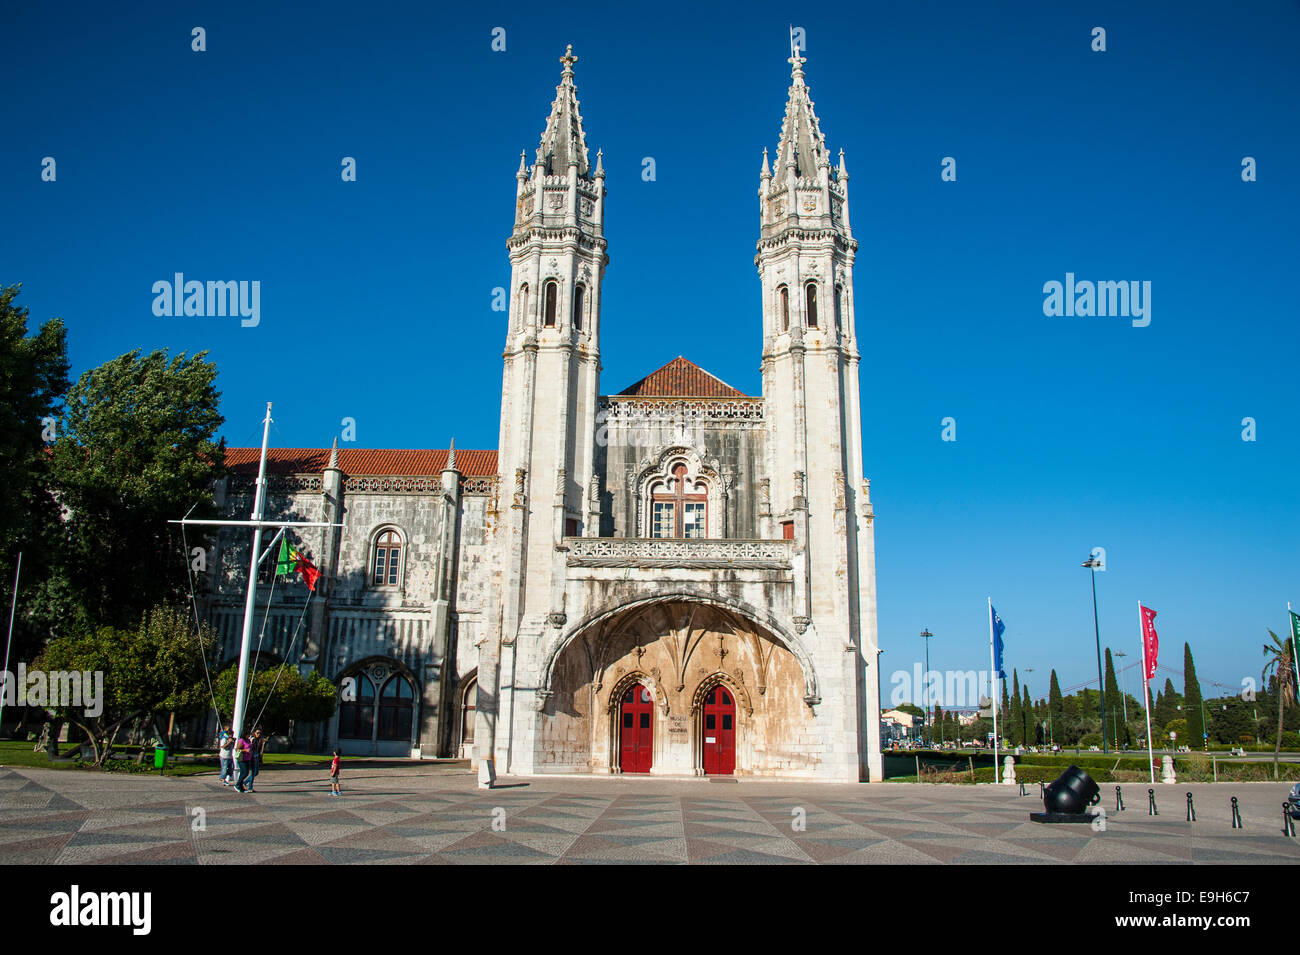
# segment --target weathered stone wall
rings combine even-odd
[[[601,537],[650,537],[646,515],[644,483],[674,449],[688,451],[702,465],[704,478],[711,483],[708,537],[755,538],[767,536],[760,522],[764,442],[761,401],[750,399],[630,399],[611,397],[602,399],[596,439],[598,465],[603,474]],[[725,498],[725,524],[712,512],[716,494]]]

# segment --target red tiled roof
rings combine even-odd
[[[621,392],[620,396],[663,397],[743,398],[747,396],[679,355],[670,362]]]
[[[436,475],[446,467],[449,451],[444,449],[338,449],[339,468],[347,475],[378,475],[415,476]],[[331,448],[307,448],[303,449],[268,449],[267,473],[280,474],[322,473],[329,463]],[[498,451],[494,450],[465,450],[457,448],[456,453],[456,468],[465,476],[494,476],[497,472]],[[256,475],[260,458],[260,448],[226,448],[225,464],[232,473]]]

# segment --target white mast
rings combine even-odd
[[[340,527],[344,525],[325,522],[296,522],[276,521],[268,522],[264,520],[267,455],[272,404],[267,402],[253,512],[249,521],[193,520],[168,521],[188,526],[205,526],[228,527],[250,526],[254,529],[241,642],[236,696],[232,718],[232,732],[237,739],[241,732],[247,701],[246,687],[256,598],[258,566],[267,555],[260,553],[263,529],[270,527],[285,529],[292,527]]]

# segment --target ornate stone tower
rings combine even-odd
[[[587,514],[587,497],[592,482],[598,393],[601,282],[608,260],[603,229],[604,172],[599,151],[593,168],[589,158],[574,80],[575,57],[570,46],[561,60],[564,70],[531,168],[522,153],[517,177],[515,226],[507,244],[511,266],[509,316],[504,353],[499,469],[502,480],[500,654],[497,688],[502,725],[511,725],[515,667],[528,662],[542,629],[563,616],[565,559],[557,547],[565,536],[594,535],[598,530]],[[477,738],[497,741],[498,765],[506,769],[510,734],[488,731]]]
[[[793,73],[775,161],[771,166],[765,149],[759,187],[761,232],[755,260],[762,286],[763,318],[762,375],[772,518],[784,536],[795,539],[795,624],[807,628],[810,641],[825,648],[838,644],[854,660],[845,685],[857,687],[857,745],[863,778],[880,779],[879,713],[874,550],[869,484],[864,480],[859,392],[859,353],[855,322],[852,271],[857,244],[850,228],[847,172],[842,151],[833,167],[801,66],[807,61],[795,51],[789,60]]]

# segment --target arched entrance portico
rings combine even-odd
[[[642,603],[586,626],[553,654],[537,734],[537,764],[543,771],[622,772],[681,775],[715,774],[811,774],[822,756],[812,724],[815,714],[807,687],[811,680],[800,660],[772,631],[728,609],[699,601],[672,599]]]

